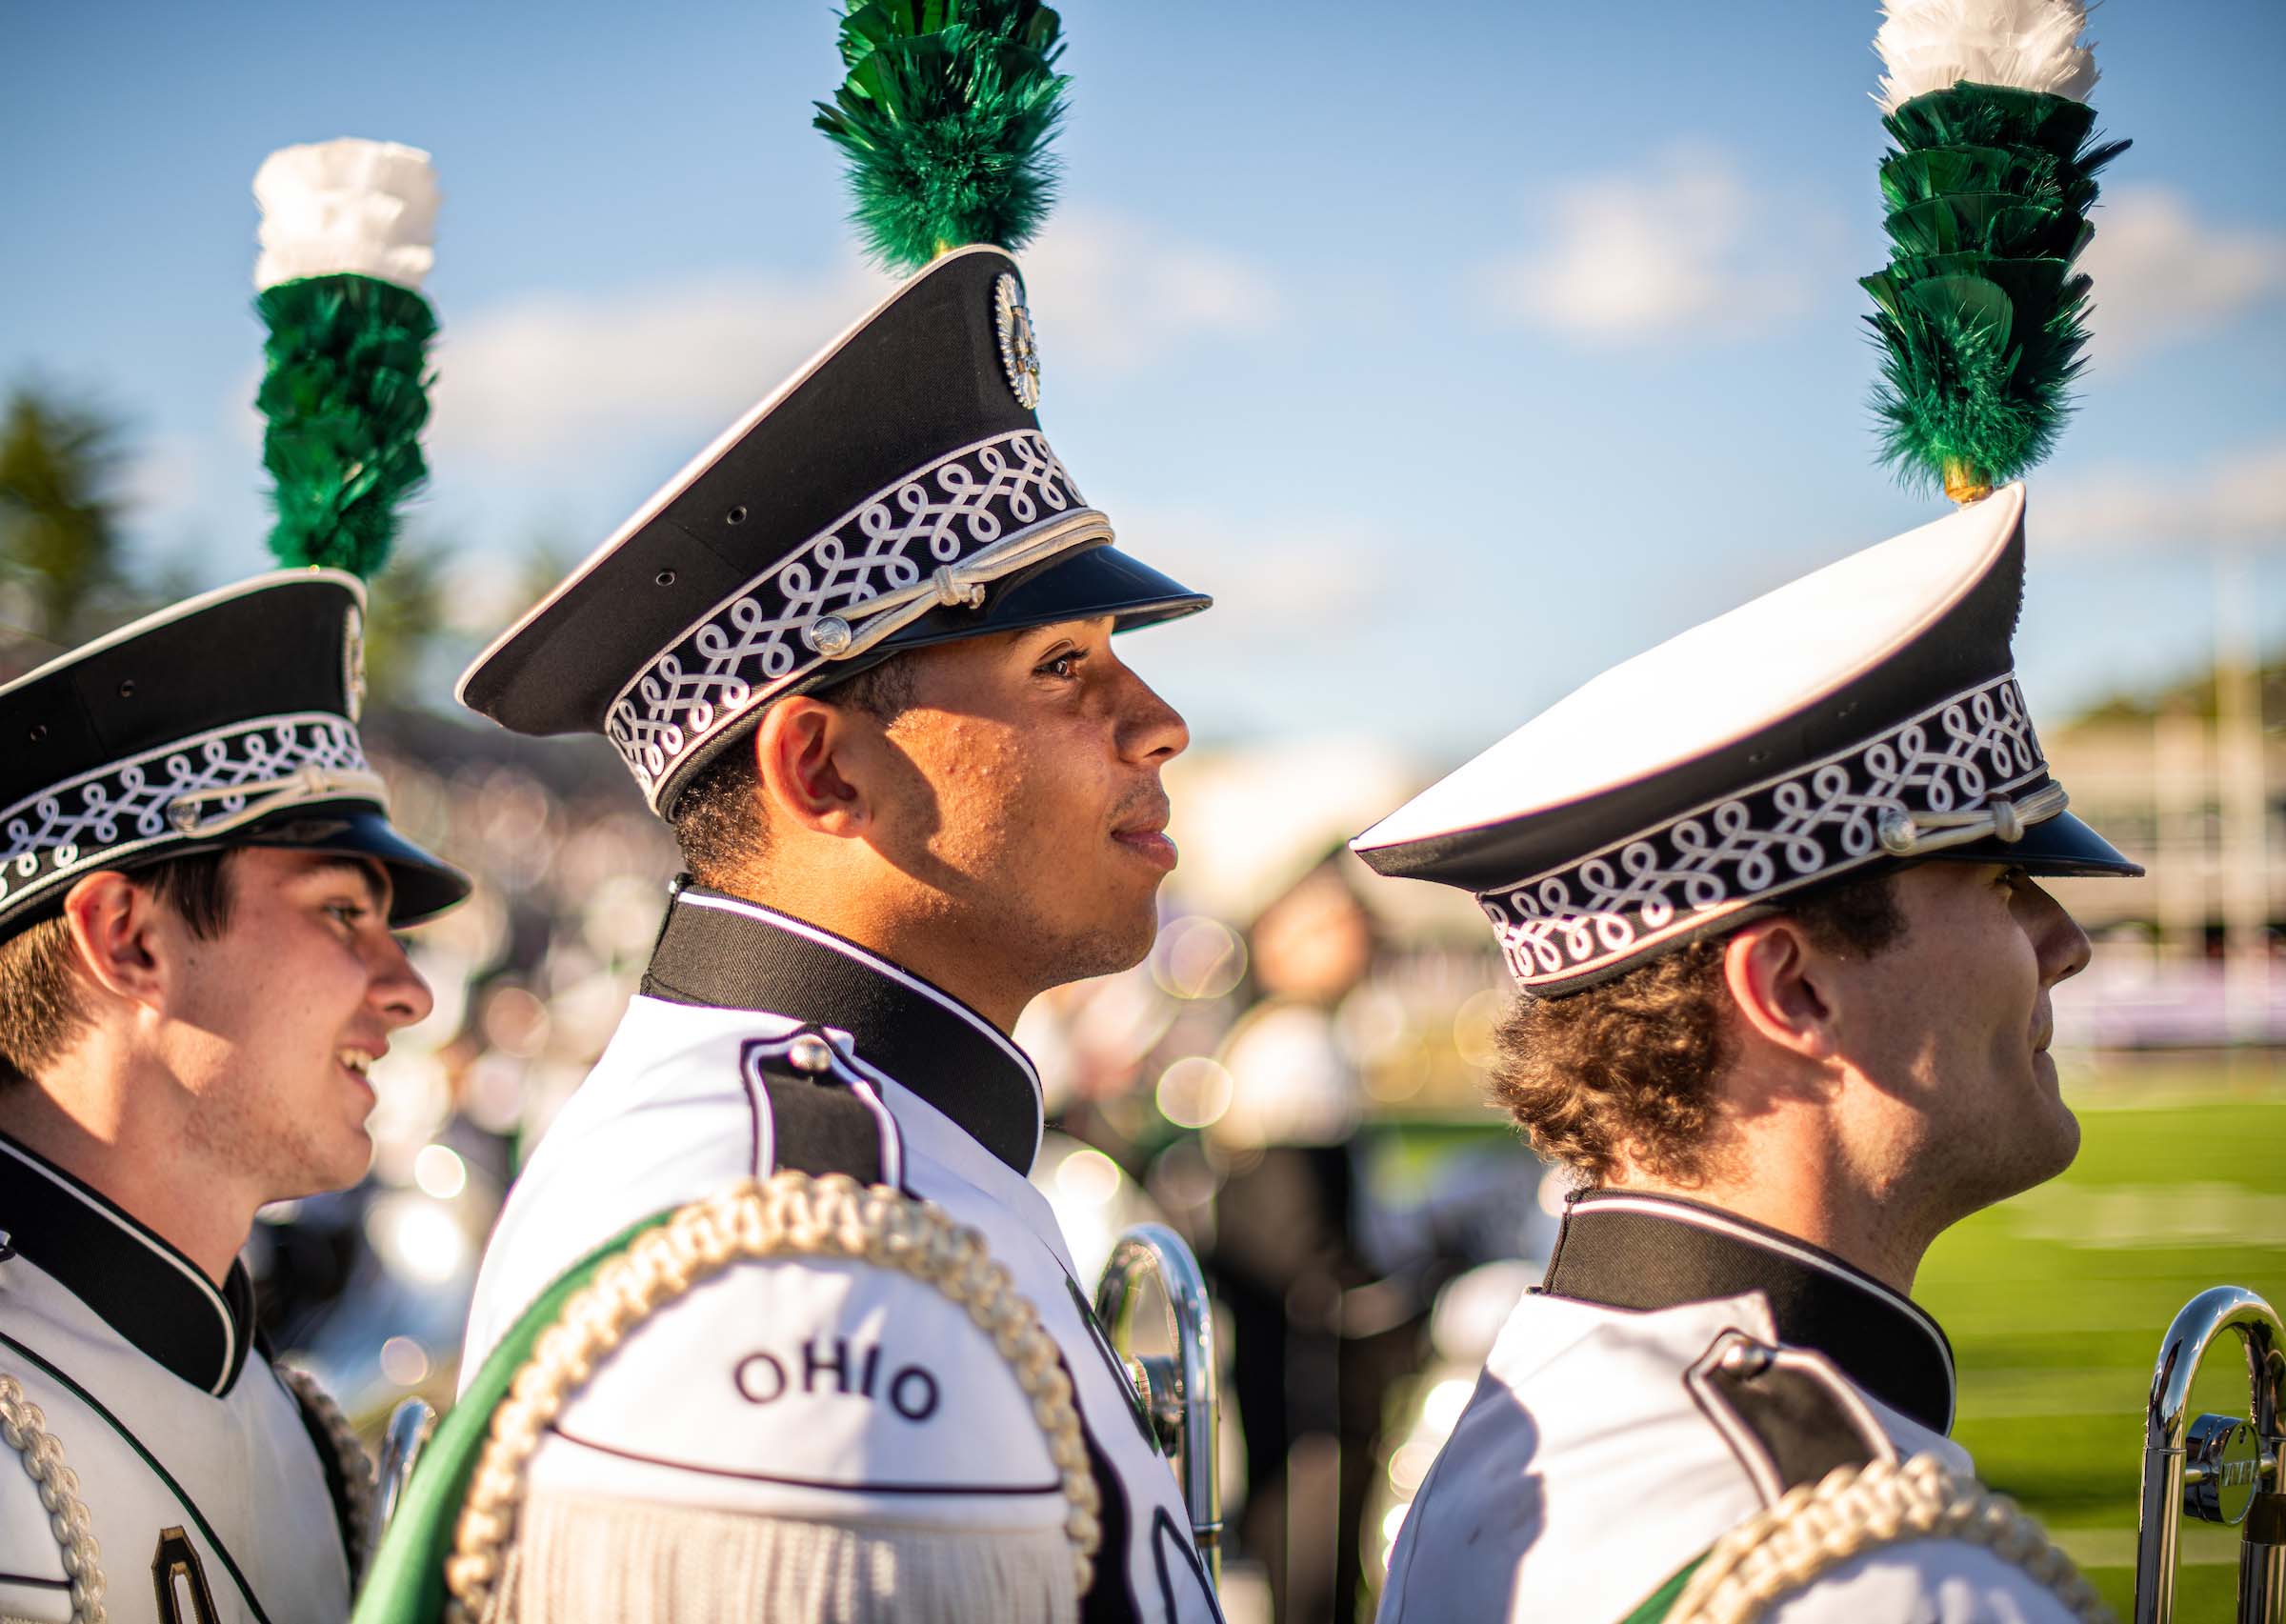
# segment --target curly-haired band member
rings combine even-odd
[[[1943,1330],[1910,1298],[1923,1253],[1952,1223],[2063,1171],[2079,1143],[2050,1053],[2053,988],[2087,965],[2089,941],[2039,878],[2141,872],[2062,807],[2011,670],[2023,566],[2021,487],[2009,487],[1951,517],[1848,558],[1606,672],[1359,838],[1356,849],[1379,871],[1465,886],[1487,911],[1522,995],[1501,1030],[1494,1093],[1540,1151],[1577,1183],[1544,1284],[1520,1302],[1402,1528],[1390,1566],[1383,1624],[1447,1618],[1657,1619],[1725,1533],[1841,1466],[1890,1474],[1897,1457],[1935,1456],[1930,1521],[1820,1543],[1830,1566],[1790,1570],[1784,1621],[2061,1620],[2095,1605],[2041,1543],[1926,1533],[1975,1500],[1967,1456],[1951,1441],[1955,1365]],[[1838,1487],[1817,1507],[1887,1504]]]

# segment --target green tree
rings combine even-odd
[[[0,579],[10,612],[0,618],[15,624],[16,640],[70,646],[103,629],[122,593],[121,518],[126,505],[118,488],[126,460],[124,428],[114,417],[36,382],[14,387],[0,412]]]
[[[453,550],[444,542],[427,538],[400,544],[389,565],[369,583],[366,656],[370,705],[376,709],[435,709],[427,669],[445,617],[448,566]]]

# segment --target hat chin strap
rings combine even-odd
[[[865,652],[937,608],[979,607],[985,600],[987,586],[1027,567],[1077,547],[1113,540],[1112,526],[1099,511],[1082,510],[994,542],[957,563],[942,566],[922,581],[850,605],[836,614],[823,616],[801,630],[802,640],[813,651],[831,660],[847,659]]]
[[[1893,808],[1880,812],[1875,830],[1880,846],[1891,854],[1899,857],[1917,856],[1988,838],[2012,844],[2021,839],[2027,827],[2062,813],[2069,804],[2063,785],[2053,782],[2017,801],[1995,795],[1977,810],[1956,812],[1908,812]]]
[[[387,785],[378,773],[367,770],[322,766],[312,763],[286,776],[190,791],[169,801],[167,816],[170,828],[179,835],[198,839],[234,829],[289,807],[311,802],[351,799],[372,801],[386,812],[388,802]],[[235,800],[246,797],[243,805],[203,818],[200,806],[212,801]]]

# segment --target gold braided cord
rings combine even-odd
[[[543,1333],[492,1418],[446,1567],[447,1624],[473,1624],[487,1616],[504,1577],[529,1460],[568,1400],[635,1325],[737,1261],[792,1256],[843,1258],[896,1270],[932,1286],[965,1309],[1011,1367],[1031,1404],[1061,1478],[1079,1594],[1087,1594],[1101,1538],[1099,1494],[1089,1467],[1084,1434],[1057,1346],[1003,1266],[992,1261],[979,1233],[954,1223],[942,1210],[883,1186],[862,1186],[844,1173],[815,1177],[787,1170],[763,1182],[747,1179],[678,1210],[666,1224],[646,1232],[566,1302],[555,1323]]]
[[[1884,1458],[1860,1467],[1838,1467],[1816,1485],[1800,1485],[1718,1541],[1691,1578],[1669,1616],[1672,1624],[1751,1624],[1774,1606],[1861,1554],[1918,1539],[1949,1539],[1986,1548],[2053,1594],[2083,1624],[2116,1624],[2114,1615],[2073,1562],[2014,1501],[1970,1479],[1953,1476],[1935,1455],[1924,1454],[1901,1464]]]
[[[89,1510],[79,1498],[77,1474],[64,1464],[62,1444],[47,1428],[43,1410],[30,1400],[16,1377],[0,1373],[0,1439],[19,1454],[26,1471],[33,1479],[61,1552],[64,1569],[70,1584],[73,1624],[106,1624],[106,1582],[100,1567],[100,1548],[92,1534]]]
[[[283,1385],[323,1430],[337,1463],[343,1486],[345,1534],[351,1587],[355,1586],[371,1553],[375,1466],[340,1407],[309,1372],[281,1362],[273,1366]]]

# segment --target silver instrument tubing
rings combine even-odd
[[[2147,1408],[2138,1533],[2134,1624],[2173,1624],[2180,1520],[2186,1514],[2241,1528],[2237,1617],[2239,1624],[2286,1624],[2286,1483],[2281,1483],[2281,1401],[2286,1398],[2286,1328],[2263,1297],[2237,1286],[2216,1286],[2199,1293],[2179,1312],[2166,1333],[2155,1368]],[[2227,1331],[2239,1336],[2246,1358],[2250,1392],[2248,1418],[2207,1413],[2193,1420],[2187,1413],[2192,1385],[2216,1339]]]
[[[1218,1465],[1218,1378],[1213,1308],[1199,1265],[1184,1241],[1164,1225],[1141,1223],[1120,1233],[1096,1289],[1096,1312],[1136,1386],[1139,1398],[1163,1446],[1175,1455],[1175,1469],[1196,1545],[1211,1581],[1219,1589],[1222,1524]],[[1155,1275],[1167,1298],[1168,1320],[1175,1350],[1172,1358],[1130,1354],[1142,1281]]]
[[[391,1411],[381,1440],[377,1470],[372,1528],[368,1549],[377,1551],[388,1527],[401,1502],[419,1457],[438,1423],[438,1413],[431,1404],[418,1396],[404,1399]]]

